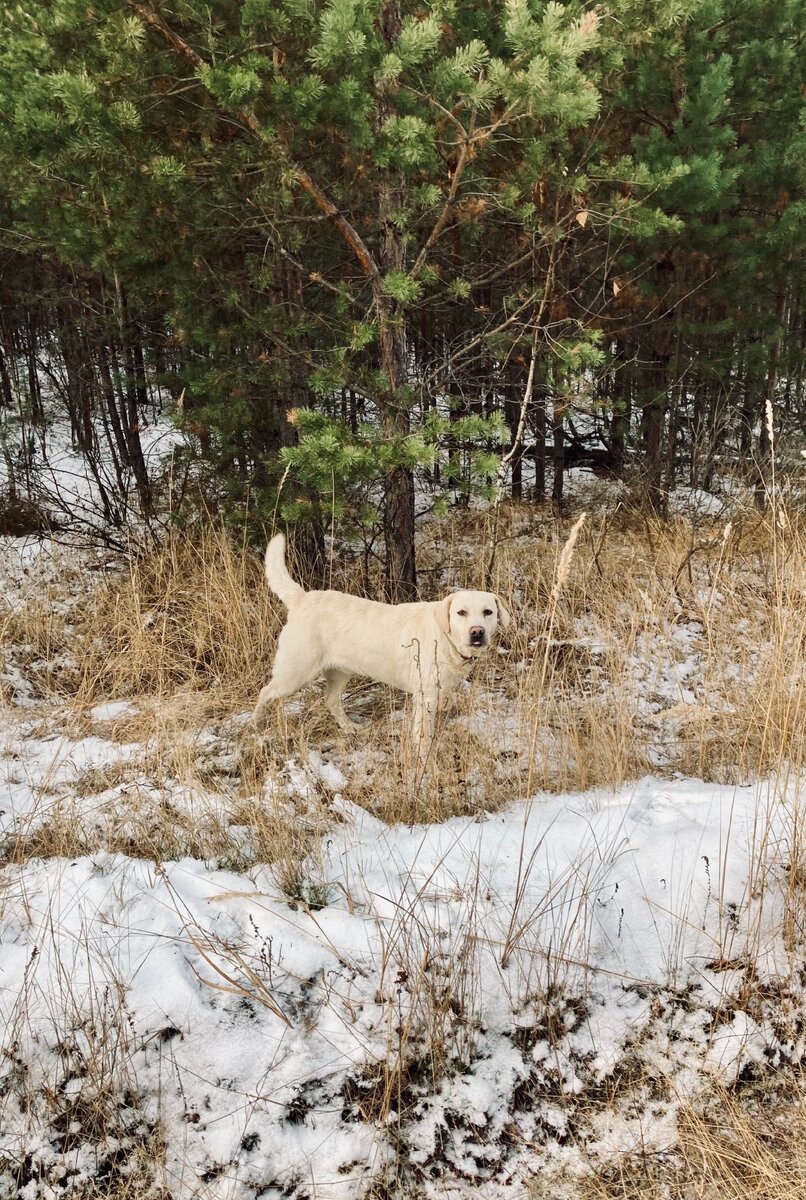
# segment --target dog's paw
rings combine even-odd
[[[252,774],[259,768],[266,755],[266,732],[251,721],[241,729],[235,751],[235,758],[241,774]]]

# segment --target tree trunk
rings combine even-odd
[[[417,600],[414,515],[415,511],[413,477],[411,470],[404,466],[394,466],[387,471],[384,482],[383,527],[385,550],[385,595],[391,603]],[[379,327],[382,367],[389,386],[382,398],[382,422],[385,435],[393,441],[409,433],[409,413],[401,392],[405,378],[406,360],[405,334],[402,317],[390,313],[384,306],[379,313]]]
[[[295,333],[288,336],[288,350],[274,349],[275,357],[284,354],[285,366],[281,375],[282,385],[277,387],[274,402],[267,397],[261,408],[270,419],[264,427],[259,457],[275,464],[274,471],[281,467],[280,451],[282,447],[296,444],[298,437],[296,426],[288,418],[291,410],[311,406],[311,396],[306,372],[300,370],[296,355],[302,356],[309,347],[305,334]],[[324,537],[325,525],[320,498],[313,489],[303,488],[303,494],[310,503],[310,518],[297,522],[288,530],[289,548],[297,567],[297,576],[307,588],[320,588],[327,585],[327,563]],[[288,315],[289,328],[293,327],[296,316],[303,307],[303,286],[298,267],[286,258],[280,258],[277,264],[277,273],[282,282],[281,301]],[[264,487],[278,481],[266,479]]]
[[[614,471],[619,475],[623,474],[626,458],[626,450],[632,417],[632,404],[630,359],[626,345],[618,341],[615,356],[612,389],[612,405],[610,425],[610,446]]]
[[[105,396],[107,419],[107,433],[121,495],[125,494],[124,482],[121,465],[128,466],[128,449],[117,405],[117,400],[109,362],[109,352],[107,347],[102,341],[97,348],[98,367],[102,390]]]
[[[685,375],[682,365],[682,303],[675,309],[675,334],[672,376],[678,378],[675,387],[675,394],[669,405],[668,430],[667,429],[665,471],[662,477],[662,491],[664,511],[668,496],[673,492],[676,480],[676,457],[677,441],[681,416],[685,403]]]
[[[766,505],[770,491],[772,460],[774,449],[771,436],[774,410],[775,396],[778,380],[781,347],[786,310],[786,295],[784,282],[780,280],[776,301],[776,314],[777,328],[770,350],[765,383],[761,397],[760,430],[756,468],[755,489],[755,503],[757,508],[763,509]]]
[[[717,381],[713,381],[709,384],[706,406],[707,447],[705,459],[702,463],[700,471],[700,486],[707,491],[711,491],[713,484],[713,476],[716,463],[716,453],[725,432],[725,406],[720,385]]]
[[[535,476],[534,492],[536,502],[541,502],[545,499],[546,485],[546,441],[547,425],[546,402],[546,389],[544,383],[535,383],[532,396],[533,406],[534,462]]]
[[[553,419],[552,423],[553,441],[553,474],[552,497],[553,502],[559,506],[563,497],[565,460],[564,441],[564,417],[565,407],[555,395],[553,403]]]
[[[124,349],[127,376],[124,412],[125,416],[124,431],[127,444],[129,460],[144,517],[152,514],[152,499],[151,486],[140,436],[138,397],[138,383],[134,356],[131,346]]]
[[[656,357],[646,367],[648,390],[651,394],[651,399],[645,404],[642,415],[644,460],[643,467],[646,500],[653,511],[662,515],[664,508],[662,481],[662,449],[667,400],[666,388],[667,378],[667,359]]]
[[[711,432],[707,424],[707,417],[708,407],[706,402],[704,381],[696,380],[694,386],[694,396],[690,435],[691,445],[689,467],[689,484],[693,489],[700,485],[704,475],[704,465],[708,459],[708,450]]]
[[[74,444],[82,452],[87,453],[92,450],[92,432],[91,417],[88,411],[90,406],[86,391],[86,365],[83,361],[77,333],[79,318],[77,309],[72,305],[68,308],[60,308],[58,339],[67,382],[66,393],[66,401],[71,427],[71,437]]]
[[[380,397],[381,419],[385,436],[396,441],[409,433],[408,397],[405,392],[407,376],[406,335],[404,317],[397,304],[384,288],[383,279],[390,271],[405,269],[405,247],[403,233],[396,219],[403,206],[403,179],[398,169],[389,169],[382,181],[378,196],[379,242],[377,263],[379,276],[374,283],[374,297],[378,320],[381,367],[386,382]],[[412,601],[417,598],[414,512],[414,483],[411,468],[397,464],[388,470],[384,481],[383,524],[385,551],[385,593],[390,602]],[[379,13],[379,27],[390,48],[397,42],[401,29],[401,10],[398,0],[386,0]],[[395,83],[379,87],[375,117],[377,129],[381,129],[392,112],[389,96],[397,89]]]
[[[675,316],[676,266],[671,253],[665,253],[656,262],[653,271],[659,315],[650,327],[648,352],[644,371],[648,398],[643,404],[642,421],[644,461],[643,468],[646,500],[650,508],[659,515],[664,515],[666,507],[663,473],[664,430],[668,405],[669,373],[678,326]]]
[[[447,372],[447,388],[449,400],[449,410],[448,414],[449,426],[446,442],[449,463],[446,484],[448,489],[461,494],[462,477],[459,440],[453,431],[453,425],[466,415],[467,406],[464,393],[458,377],[457,365],[448,363]],[[451,347],[454,343],[460,331],[462,317],[459,312],[453,312],[445,326],[443,347],[446,360],[449,360]],[[463,499],[467,499],[468,494],[466,491]]]
[[[514,452],[511,464],[511,495],[513,500],[520,500],[522,496],[522,466],[524,449],[522,444],[516,448],[515,444],[520,423],[520,415],[522,400],[522,382],[520,386],[514,371],[508,370],[504,385],[505,389],[504,407],[505,417],[512,439],[509,448],[510,453]]]
[[[737,376],[737,389],[742,398],[741,408],[739,414],[739,447],[740,461],[746,481],[750,482],[752,473],[752,447],[753,437],[754,407],[752,397],[753,387],[751,382],[752,373],[749,367],[749,357],[746,351],[746,347],[741,347],[736,370]]]
[[[14,394],[7,366],[5,354],[0,347],[0,407],[5,407],[12,410],[14,406]]]

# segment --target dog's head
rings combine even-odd
[[[440,602],[435,611],[437,623],[464,657],[473,657],[484,651],[489,645],[498,628],[506,629],[510,622],[510,614],[499,597],[493,593],[466,590],[453,593]]]

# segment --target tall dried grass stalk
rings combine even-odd
[[[556,604],[569,577],[571,564],[580,532],[586,520],[587,515],[584,511],[574,524],[564,545],[561,552],[557,569],[555,581],[551,593],[551,601]]]

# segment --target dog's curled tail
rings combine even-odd
[[[287,569],[285,558],[285,536],[277,533],[270,541],[267,548],[265,558],[265,574],[269,587],[290,610],[291,606],[306,594],[304,589],[292,578]]]

